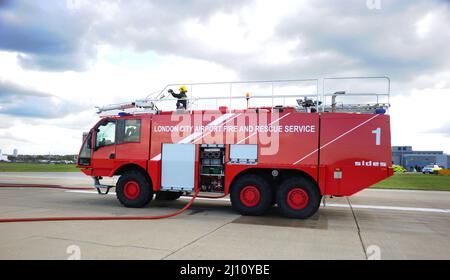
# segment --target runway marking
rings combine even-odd
[[[90,194],[98,194],[98,192],[94,190],[92,191],[76,190],[67,190],[64,192],[75,193]],[[117,193],[113,192],[109,192],[108,195],[114,195]]]
[[[429,208],[409,207],[388,206],[374,205],[364,205],[352,204],[352,208],[365,209],[387,210],[402,211],[407,211],[424,212],[445,213],[450,213],[450,209]],[[351,207],[347,204],[342,204],[326,203],[326,207],[348,208],[350,208]]]
[[[382,210],[405,211],[419,212],[438,213],[450,213],[450,209],[431,208],[411,207],[390,206],[378,205],[353,204],[352,204],[352,207],[356,209],[365,209]],[[326,207],[346,208],[350,208],[350,205],[346,204],[326,203]],[[97,195],[97,192],[93,191],[73,190],[67,190],[66,192],[72,193],[95,194]],[[222,201],[230,202],[231,201],[227,198],[209,199],[211,198],[199,198],[201,197],[195,199],[198,200]],[[192,198],[187,196],[183,196],[179,199],[188,200]],[[109,195],[115,195],[115,192],[110,192]]]
[[[369,188],[364,190],[366,192],[391,192],[410,193],[431,194],[438,194],[442,196],[443,195],[450,195],[450,191],[440,191],[422,190],[415,190],[397,189],[383,189]]]
[[[10,175],[12,176],[6,175],[0,175],[0,179],[5,180],[15,180],[15,178],[24,178],[43,179],[62,179],[67,180],[65,179],[72,180],[83,180],[87,177],[85,176],[71,176],[73,177],[68,176],[62,177],[64,176],[43,176],[32,174],[28,175],[24,174],[18,174],[16,175]]]
[[[66,190],[66,192],[73,193],[92,194],[98,195],[98,193],[97,191],[93,191],[75,190]],[[204,200],[221,201],[225,201],[229,202],[230,200],[226,198],[221,198],[213,199],[209,198],[197,197],[196,200]],[[185,200],[190,200],[192,197],[187,196],[183,196],[179,198]],[[114,192],[109,192],[108,195],[116,195],[116,193]]]

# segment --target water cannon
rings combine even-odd
[[[312,99],[308,99],[305,95],[304,99],[297,99],[297,104],[301,107],[305,108],[307,112],[313,113],[317,112],[317,106],[322,104],[322,102],[320,101],[313,101]]]

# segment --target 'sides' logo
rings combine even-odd
[[[370,161],[355,161],[354,165],[360,167],[364,166],[367,167],[386,167],[387,165],[387,163],[386,162]]]

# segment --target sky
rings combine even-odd
[[[438,0],[348,0],[344,1],[306,0],[225,0],[221,1],[197,0],[150,1],[146,0],[113,1],[61,0],[30,1],[18,0],[0,0],[0,149],[9,155],[16,147],[20,154],[77,154],[81,144],[82,132],[89,130],[98,120],[94,106],[140,99],[170,83],[293,79],[356,76],[390,76],[392,83],[390,104],[392,145],[410,145],[416,150],[442,150],[450,154],[450,1]]]

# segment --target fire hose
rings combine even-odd
[[[78,216],[70,217],[72,216],[64,217],[41,217],[35,218],[31,217],[25,218],[12,218],[0,219],[0,223],[25,222],[52,221],[82,221],[105,220],[152,220],[168,218],[176,216],[182,213],[188,209],[194,202],[199,193],[198,189],[191,197],[190,201],[182,208],[177,211],[173,213],[163,215],[151,216]],[[56,185],[35,185],[13,184],[1,184],[0,188],[45,188],[52,189],[75,190],[92,190],[96,188],[84,187],[67,187]],[[218,197],[208,197],[211,198],[219,198],[224,196],[220,196]]]

